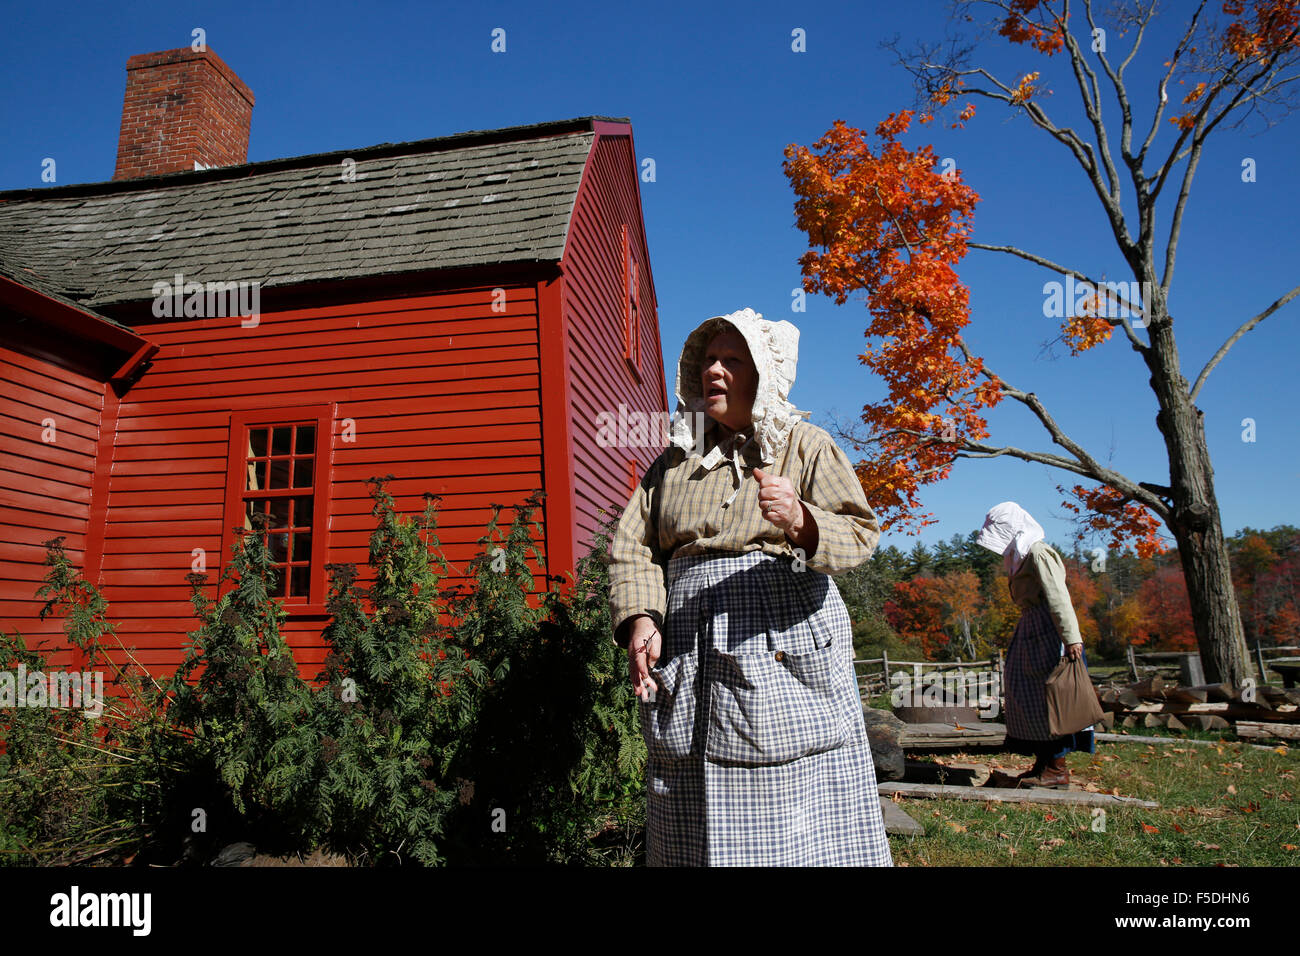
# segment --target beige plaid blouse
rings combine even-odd
[[[1041,541],[1034,543],[1018,571],[1007,580],[1012,601],[1022,608],[1045,602],[1064,644],[1082,643],[1076,616],[1065,581],[1066,573],[1063,561],[1057,552]]]
[[[763,472],[788,477],[818,526],[818,542],[814,554],[800,554],[780,528],[763,518],[758,505],[758,482],[752,478],[752,468],[760,465],[752,445],[744,445],[753,436],[753,425],[724,444],[720,461],[687,460],[687,453],[675,446],[668,447],[651,466],[621,516],[608,555],[611,615],[617,644],[626,647],[630,630],[622,626],[635,615],[649,614],[661,628],[667,604],[666,569],[670,558],[703,553],[758,550],[801,558],[809,569],[834,575],[853,569],[871,557],[880,537],[879,525],[848,458],[823,429],[801,420],[793,426],[785,453]],[[705,453],[717,447],[718,430],[712,422],[705,438]],[[736,466],[744,467],[737,489]],[[736,446],[744,449],[737,460]]]

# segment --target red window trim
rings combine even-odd
[[[308,599],[282,598],[284,608],[294,617],[327,615],[325,566],[327,557],[330,517],[330,492],[333,480],[333,424],[336,418],[337,403],[323,403],[310,405],[270,406],[232,411],[230,420],[226,499],[225,503],[220,568],[222,572],[228,564],[236,538],[235,525],[242,525],[246,429],[252,425],[316,422],[312,491],[313,499],[311,570]]]
[[[641,345],[640,265],[634,251],[629,228],[625,223],[622,227],[622,241],[623,263],[622,273],[623,285],[623,316],[624,358],[636,382],[641,383],[640,365]]]

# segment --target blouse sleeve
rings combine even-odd
[[[867,561],[874,551],[881,535],[879,523],[865,496],[859,479],[847,457],[828,435],[822,435],[804,464],[801,478],[800,497],[818,525],[818,541],[815,552],[804,559],[810,569],[832,575],[844,573]]]
[[[1063,563],[1055,551],[1048,548],[1035,548],[1031,555],[1041,583],[1043,596],[1053,620],[1065,644],[1082,643],[1075,612],[1065,582],[1065,571]]]
[[[632,496],[617,525],[608,551],[610,609],[616,643],[626,648],[631,632],[623,626],[633,617],[646,613],[662,628],[667,602],[664,574],[663,555],[658,547],[658,531],[655,523],[652,497],[658,485],[657,476],[662,472],[662,458],[654,463]]]

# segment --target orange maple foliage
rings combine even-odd
[[[1130,538],[1139,557],[1148,558],[1167,550],[1160,535],[1161,521],[1145,507],[1128,500],[1118,491],[1108,486],[1100,486],[1089,490],[1078,484],[1067,490],[1058,484],[1057,491],[1069,496],[1062,503],[1063,507],[1079,516],[1084,521],[1075,537],[1081,541],[1091,532],[1110,533],[1110,547],[1120,551]]]
[[[866,289],[872,318],[865,331],[870,342],[859,359],[887,384],[888,397],[863,409],[863,418],[876,440],[877,454],[857,467],[870,500],[884,513],[884,526],[933,523],[927,515],[917,515],[919,485],[947,477],[962,438],[986,438],[986,422],[978,412],[1002,398],[1000,386],[982,375],[982,359],[961,355],[960,333],[969,320],[969,294],[952,267],[965,255],[977,194],[956,175],[942,175],[930,145],[909,151],[897,140],[909,127],[913,113],[907,110],[889,116],[875,129],[880,148],[873,152],[861,131],[840,121],[810,148],[787,146],[784,168],[796,195],[796,222],[816,246],[801,257],[805,291],[830,293],[842,305],[852,290]]]
[[[955,175],[938,173],[932,146],[907,149],[898,141],[910,128],[913,110],[891,114],[875,128],[876,149],[867,144],[867,134],[840,120],[810,148],[792,144],[786,148],[784,169],[794,191],[797,226],[809,236],[811,249],[800,258],[804,291],[828,293],[842,306],[852,291],[865,290],[871,319],[864,332],[868,343],[859,359],[885,383],[887,396],[862,410],[872,456],[857,465],[857,473],[885,528],[916,531],[935,521],[920,509],[920,487],[948,478],[955,458],[989,435],[982,412],[1000,402],[1007,385],[967,350],[961,336],[969,317],[969,294],[954,270],[967,251],[978,194]],[[1234,19],[1217,40],[1240,61],[1298,48],[1299,0],[1224,0],[1223,11]],[[1088,490],[1076,485],[1065,505],[1085,517],[1086,529],[1110,533],[1113,548],[1132,539],[1140,556],[1162,552],[1159,520],[1145,507],[1106,486]],[[1052,0],[1000,0],[1000,34],[1014,44],[1028,44],[1049,58],[1065,48],[1068,15]],[[1115,328],[1096,293],[1082,309],[1074,309],[1061,325],[1063,339],[1075,356],[1110,339]],[[932,89],[930,108],[937,112],[963,93],[964,81],[953,70]],[[1039,72],[1025,73],[1008,96],[1014,106],[1028,103],[1038,92]],[[1201,83],[1184,96],[1184,105],[1205,108],[1218,87]],[[961,127],[975,112],[968,102],[953,127]],[[920,124],[933,122],[935,111],[920,113]],[[1194,112],[1173,119],[1194,126]]]
[[[1050,5],[1039,0],[1012,0],[1007,6],[1008,13],[998,33],[1014,43],[1033,45],[1038,51],[1050,56],[1060,51],[1064,45],[1066,17],[1050,9]],[[1036,20],[1030,18],[1035,13],[1039,14]]]
[[[1287,49],[1300,49],[1300,34],[1296,31],[1300,25],[1300,5],[1294,0],[1256,0],[1248,5],[1244,0],[1224,0],[1223,9],[1224,14],[1237,18],[1223,32],[1223,48],[1239,60],[1263,60]]]
[[[1039,77],[1039,73],[1035,71],[1029,73],[1022,77],[1017,86],[1011,95],[1011,102],[1017,104],[1022,104],[1028,101],[1033,96],[1037,89],[1034,83]]]
[[[1077,355],[1109,339],[1114,329],[1107,320],[1093,313],[1067,317],[1062,327],[1063,338],[1072,355]]]
[[[1224,0],[1222,10],[1225,15],[1234,18],[1218,37],[1220,48],[1226,60],[1242,65],[1254,62],[1262,64],[1288,50],[1300,50],[1300,2],[1293,0]],[[1190,111],[1169,117],[1169,122],[1185,132],[1196,125],[1196,112]],[[1200,82],[1182,99],[1186,106],[1202,100],[1209,88],[1208,83]],[[1227,80],[1226,76],[1214,85],[1219,90]]]

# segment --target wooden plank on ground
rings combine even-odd
[[[924,836],[925,828],[915,820],[893,800],[881,798],[880,802],[886,834],[891,834],[911,836]]]
[[[1000,745],[1005,740],[1005,724],[985,722],[972,726],[933,722],[906,724],[900,736],[900,745],[905,748],[957,748],[968,746]]]
[[[1094,740],[1115,743],[1127,743],[1160,744],[1180,746],[1190,745],[1201,746],[1220,746],[1225,744],[1232,745],[1236,741],[1214,740],[1204,740],[1180,737],[1162,737],[1127,734],[1118,734],[1096,733]],[[1272,750],[1276,747],[1256,744],[1249,745],[1261,749]],[[1273,727],[1288,726],[1270,723],[1264,726]]]
[[[1235,725],[1236,732],[1239,737],[1253,738],[1274,737],[1291,740],[1300,740],[1300,724],[1288,724],[1238,721]]]
[[[1109,806],[1124,805],[1151,809],[1160,806],[1155,802],[1103,793],[1073,790],[1056,790],[1043,788],[1009,789],[896,782],[878,784],[878,790],[883,798],[897,794],[905,798],[954,799],[959,800],[1087,806]]]

